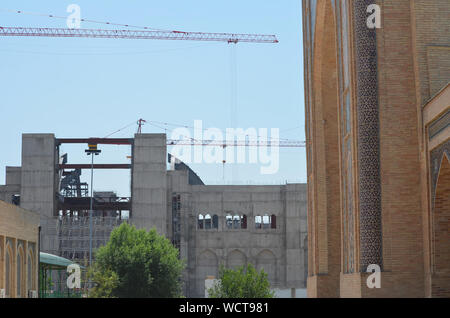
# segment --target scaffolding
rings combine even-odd
[[[181,245],[181,199],[180,194],[173,193],[172,198],[172,245],[180,251]],[[180,252],[179,255],[180,257]]]
[[[57,227],[59,255],[74,261],[86,263],[84,262],[89,258],[89,217],[67,216],[58,217]],[[101,246],[106,245],[114,228],[120,226],[120,224],[124,222],[124,219],[113,217],[94,216],[92,219],[92,242],[93,252]]]
[[[41,227],[44,234],[42,247],[44,247],[43,251],[66,258],[82,265],[86,265],[89,258],[89,217],[85,216],[75,216],[65,215],[51,218],[41,219]],[[113,217],[94,216],[92,220],[93,221],[92,242],[94,257],[95,255],[95,250],[101,246],[106,245],[109,240],[111,232],[117,227],[124,222],[128,222],[128,219]]]
[[[96,251],[101,245],[106,245],[109,240],[111,232],[122,223],[128,221],[129,215],[123,212],[131,210],[131,202],[130,198],[118,197],[113,191],[103,192],[94,192],[92,200],[93,202],[93,210],[91,216],[90,209],[91,198],[89,194],[88,184],[81,182],[81,178],[82,171],[79,167],[73,170],[61,170],[60,179],[59,193],[57,193],[57,215],[53,218],[47,219],[42,229],[45,234],[44,241],[44,246],[47,252],[63,257],[80,264],[86,265],[89,258],[90,234],[90,217],[92,217],[92,237],[93,259]],[[62,164],[67,163],[67,153],[61,159]]]

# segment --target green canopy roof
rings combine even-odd
[[[66,269],[67,267],[68,266],[72,264],[77,264],[76,263],[68,259],[55,255],[47,253],[41,252],[40,253],[40,259],[39,261],[41,265],[47,269]],[[82,267],[84,266],[79,266]]]

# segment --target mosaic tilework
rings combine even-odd
[[[429,138],[430,140],[440,133],[442,131],[448,127],[450,126],[450,108],[447,112],[442,115],[431,124],[429,126],[428,130]]]
[[[434,210],[434,205],[436,188],[439,171],[442,160],[445,152],[450,159],[450,140],[448,140],[448,141],[435,149],[431,152],[430,157],[430,165],[431,185],[432,203],[432,207]]]
[[[360,241],[360,271],[366,271],[367,266],[371,264],[377,264],[382,267],[381,189],[380,178],[379,114],[377,76],[377,46],[375,29],[369,29],[366,24],[367,15],[366,11],[368,6],[375,2],[371,0],[353,0],[356,76],[356,83],[358,130],[357,138],[358,146],[359,182]]]

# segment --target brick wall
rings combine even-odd
[[[410,14],[410,0],[405,0],[383,1],[382,10],[383,27],[377,32],[379,64],[380,149],[382,202],[383,260],[383,270],[392,273],[392,284],[391,297],[404,290],[397,286],[407,286],[411,284],[410,277],[414,277],[416,290],[410,290],[411,295],[424,295],[423,271],[423,247],[422,224],[420,164],[419,136],[418,125],[419,111],[416,105],[414,60],[413,51],[413,21]]]
[[[432,297],[450,297],[450,220],[450,163],[444,154],[440,170],[436,191],[433,220],[434,226],[433,232],[435,233],[434,238],[434,271],[431,279],[432,283]]]
[[[450,6],[448,0],[419,0],[407,1],[411,3],[413,13],[415,17],[415,38],[413,39],[416,46],[418,69],[419,74],[417,78],[421,96],[420,101],[422,105],[435,94],[447,83],[450,81],[450,25],[449,21],[450,11]]]
[[[35,213],[24,210],[16,206],[0,201],[0,289],[6,289],[6,249],[10,250],[11,261],[10,266],[11,271],[10,278],[10,297],[16,297],[17,280],[17,254],[21,251],[22,263],[21,297],[28,297],[28,255],[34,258],[33,264],[34,268],[31,290],[37,291],[38,281],[38,262],[39,258],[38,253],[39,215]]]
[[[309,224],[308,235],[312,247],[308,252],[311,265],[308,280],[308,297],[339,297],[340,247],[340,235],[339,166],[338,121],[336,120],[338,113],[337,74],[335,39],[335,26],[332,19],[333,13],[330,1],[318,1],[317,6],[318,13],[316,20],[314,49],[315,53],[312,78],[314,92],[312,97],[310,137],[312,145],[308,145],[311,159],[309,163],[311,167],[308,178],[309,197],[310,199],[308,213]]]

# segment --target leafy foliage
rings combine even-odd
[[[243,266],[235,270],[221,267],[219,276],[219,280],[213,287],[208,290],[209,297],[212,298],[274,298],[274,292],[270,290],[270,284],[267,278],[267,274],[262,270],[258,273],[252,264],[248,264],[247,269]]]
[[[103,271],[94,267],[89,274],[92,280],[92,281],[96,283],[96,287],[90,292],[89,297],[94,298],[114,298],[113,294],[114,290],[118,287],[119,281],[118,275],[112,270],[107,270]]]
[[[185,264],[178,259],[178,251],[167,239],[159,235],[154,228],[148,232],[144,230],[138,230],[133,226],[124,223],[119,227],[113,230],[107,245],[99,248],[96,253],[96,262],[91,271],[91,276],[97,287],[93,288],[90,296],[97,297],[142,298],[155,297],[162,298],[181,297],[181,274]]]

